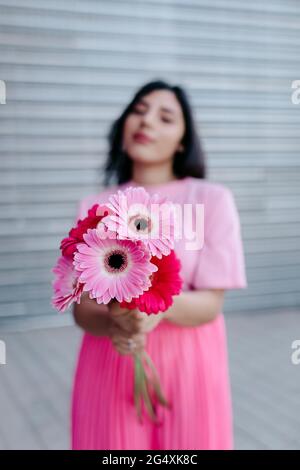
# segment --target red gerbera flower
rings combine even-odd
[[[150,276],[151,282],[152,283],[150,288],[137,298],[133,298],[131,302],[121,302],[120,305],[122,308],[137,309],[148,314],[151,314],[165,311],[172,305],[173,301],[172,296],[180,293],[183,282],[179,274],[181,267],[181,262],[176,256],[173,249],[168,256],[163,256],[160,260],[156,257],[151,257],[151,263],[156,264],[159,269]]]
[[[61,241],[60,248],[62,251],[63,256],[70,257],[72,258],[75,251],[78,243],[83,242],[83,234],[85,234],[89,228],[93,229],[97,227],[98,223],[106,216],[109,215],[110,211],[105,205],[95,204],[88,211],[88,216],[83,219],[79,219],[77,222],[77,226],[71,229],[68,236]],[[100,213],[102,215],[96,215]]]

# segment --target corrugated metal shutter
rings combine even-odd
[[[99,168],[104,160],[107,147],[105,136],[109,126],[139,85],[153,78],[162,78],[184,85],[190,93],[208,157],[210,179],[225,183],[233,189],[240,212],[247,262],[249,290],[228,292],[226,310],[246,310],[279,307],[299,306],[300,216],[300,174],[299,145],[300,106],[291,103],[291,82],[299,78],[300,2],[283,0],[245,2],[241,0],[150,0],[146,1],[0,0],[0,79],[5,80],[7,88],[7,104],[0,105],[1,167],[0,326],[46,324],[70,320],[70,315],[59,316],[49,307],[51,268],[59,253],[58,244],[74,219],[78,202],[83,196],[99,190]]]

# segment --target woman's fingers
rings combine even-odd
[[[135,334],[141,332],[142,321],[142,316],[138,310],[134,309],[131,310],[120,307],[120,303],[114,300],[110,301],[108,305],[109,311],[114,322],[120,326],[124,330],[132,334]]]
[[[128,311],[129,310],[120,307],[120,303],[119,302],[115,300],[111,300],[108,304],[108,307],[111,314],[116,317],[125,315]]]
[[[120,354],[131,354],[131,353],[143,350],[145,346],[146,338],[145,334],[127,335],[126,332],[121,332],[117,330],[114,333],[111,338],[114,346]],[[129,341],[127,340],[132,340],[134,346],[130,348]]]
[[[113,320],[123,329],[133,334],[138,333],[140,330],[142,320],[138,317],[132,312],[128,311],[124,313],[116,316],[113,315]]]
[[[130,337],[125,337],[117,334],[112,337],[112,339],[114,344],[118,344],[130,349],[129,346],[130,341],[134,346],[139,347],[144,346],[145,344],[145,336],[143,335],[134,335]]]

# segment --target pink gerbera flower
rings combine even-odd
[[[140,240],[151,253],[151,255],[160,258],[164,255],[169,255],[174,246],[174,218],[175,212],[172,203],[158,194],[149,195],[143,187],[129,187],[124,192],[120,190],[109,198],[107,205],[111,213],[101,221],[112,231],[115,231],[120,239]]]
[[[78,281],[78,274],[74,269],[72,259],[62,256],[57,260],[55,267],[51,270],[56,276],[55,280],[52,281],[53,288],[54,290],[54,294],[51,301],[51,305],[58,310],[64,312],[73,302],[80,303],[81,295],[83,291],[83,284]]]
[[[90,291],[90,298],[96,298],[97,302],[106,304],[114,298],[120,302],[124,300],[131,301],[133,297],[137,297],[151,286],[150,275],[158,269],[156,265],[150,262],[151,254],[139,243],[133,242],[129,240],[119,240],[103,239],[100,232],[96,229],[88,229],[87,233],[83,235],[85,243],[78,244],[73,263],[76,270],[80,272],[79,281],[84,283],[84,291]]]
[[[83,242],[83,234],[87,232],[88,228],[96,228],[100,224],[102,219],[110,213],[110,211],[105,205],[99,204],[94,204],[88,211],[88,215],[83,219],[79,219],[77,222],[77,226],[71,229],[68,236],[61,241],[60,248],[64,257],[65,256],[72,258],[75,251],[78,243]]]
[[[149,314],[167,311],[167,309],[172,305],[173,301],[172,296],[180,293],[182,286],[182,280],[180,276],[181,263],[174,253],[173,249],[170,254],[170,255],[162,257],[162,259],[154,258],[156,257],[151,258],[151,262],[155,264],[158,269],[151,277],[152,284],[150,289],[137,298],[132,299],[131,303],[121,302],[120,306],[123,308],[134,309],[136,308],[142,312]]]

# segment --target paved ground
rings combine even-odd
[[[291,360],[292,349],[291,344],[296,339],[300,339],[300,311],[260,312],[248,314],[226,315],[235,422],[235,449],[300,449],[300,365],[294,365]],[[69,447],[69,410],[71,382],[81,332],[74,326],[27,332],[1,335],[1,339],[5,340],[7,349],[7,364],[0,366],[0,449],[64,449]]]

